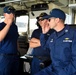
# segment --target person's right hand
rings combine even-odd
[[[50,29],[49,25],[46,21],[43,26],[42,24],[42,30],[43,34],[46,34]]]
[[[14,19],[10,18],[8,19],[7,20],[7,25],[10,25],[11,27],[13,20]]]
[[[12,14],[7,14],[6,12],[5,16],[5,20],[3,21],[7,24],[5,25],[12,25],[12,23],[14,19],[14,15],[11,13]]]

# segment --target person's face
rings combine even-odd
[[[56,18],[53,17],[48,19],[49,23],[48,21],[49,24],[49,26],[52,30],[53,28],[54,30],[57,25]]]
[[[11,13],[10,14],[6,13],[4,13],[5,18],[8,19],[14,19],[15,17],[15,15]]]
[[[42,28],[43,25],[48,25],[48,20],[47,19],[43,19],[39,18],[38,22]]]

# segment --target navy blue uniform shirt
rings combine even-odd
[[[35,48],[34,47],[32,54],[32,55],[37,56],[44,56],[48,57],[49,55],[49,50],[48,49],[44,49],[40,46]],[[35,38],[40,39],[40,36],[42,32],[42,29],[40,27],[39,29],[35,29],[32,34],[31,38]],[[52,29],[51,31],[49,31],[46,35],[45,33],[46,36],[46,40],[48,38],[53,31]]]
[[[9,30],[6,36],[3,40],[3,41],[0,42],[0,53],[12,54],[16,54],[17,52],[17,43],[18,35],[19,37],[17,30],[18,32],[17,27],[14,22],[13,24],[12,22],[12,25],[11,25]],[[6,25],[3,21],[1,24],[0,22],[0,30],[2,30],[5,26]]]
[[[41,45],[44,49],[49,48],[50,50],[50,56],[52,60],[52,64],[48,67],[45,69],[41,71],[37,74],[35,75],[76,75],[76,29],[70,28],[67,24],[64,29],[60,32],[58,33],[55,31],[49,38],[47,42],[46,41],[43,34],[42,33],[40,39],[41,41]]]

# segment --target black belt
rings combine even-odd
[[[0,55],[5,56],[17,56],[19,54],[10,54],[0,53]]]

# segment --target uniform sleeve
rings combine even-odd
[[[0,22],[0,30],[2,30],[5,26],[6,24],[2,22],[1,24]]]
[[[55,30],[51,29],[45,34],[44,35],[46,41],[49,37]]]
[[[35,30],[34,30],[31,36],[31,38],[35,38],[39,39],[40,35],[40,34],[37,29]]]
[[[36,38],[36,35],[37,33],[35,29],[32,33],[31,38]]]
[[[35,35],[35,29],[32,33],[31,37],[32,39]]]
[[[15,28],[17,39],[20,35],[19,34],[17,25],[13,22],[11,26],[12,26],[16,27]],[[11,28],[12,28],[13,27],[11,27]]]
[[[48,39],[44,38],[46,37],[46,35],[41,33],[40,37],[40,41],[41,45],[43,48],[44,49],[48,49],[49,48],[48,45],[48,41],[49,37]]]

